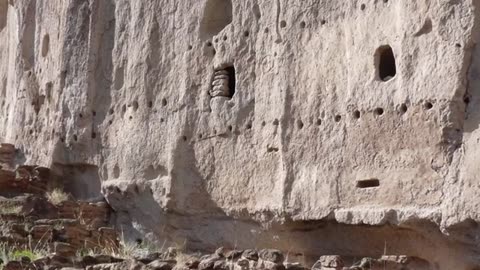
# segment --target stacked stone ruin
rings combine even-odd
[[[232,93],[233,89],[230,89],[231,81],[230,83],[229,73],[226,69],[222,69],[220,70],[216,70],[214,73],[214,77],[212,83],[212,87],[210,91],[211,98],[212,97],[230,97],[234,94]]]
[[[33,166],[19,166],[14,168],[15,149],[13,145],[1,144],[0,149],[0,244],[6,245],[8,250],[39,249],[48,251],[59,256],[70,257],[83,250],[102,250],[106,248],[115,249],[119,247],[117,232],[109,226],[110,208],[106,202],[98,202],[94,203],[78,201],[71,199],[55,204],[49,201],[46,196],[52,187],[50,171],[48,168]]]
[[[32,262],[13,261],[7,264],[4,270],[31,269],[57,269],[118,270],[127,270],[131,269],[142,270],[245,270],[253,269],[276,270],[307,270],[308,268],[298,263],[287,262],[287,255],[276,249],[268,249],[256,250],[252,249],[242,250],[226,250],[220,247],[215,253],[202,256],[180,255],[176,249],[169,248],[163,252],[156,252],[124,259],[108,255],[88,255],[70,260],[57,256],[39,259]],[[404,256],[383,256],[377,259],[371,258],[362,258],[349,264],[341,256],[323,256],[313,265],[312,270],[417,270],[430,269],[425,267],[424,261]]]

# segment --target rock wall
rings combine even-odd
[[[318,254],[339,254],[345,256],[383,255],[385,251],[416,256],[431,262],[433,269],[470,269],[480,263],[478,256],[479,185],[480,115],[480,50],[477,46],[480,1],[318,0],[273,0],[267,1],[203,0],[199,1],[149,0],[0,0],[0,141],[9,142],[22,150],[17,155],[16,164],[36,164],[51,167],[74,195],[82,199],[104,196],[117,212],[117,222],[127,235],[183,244],[193,249],[211,249],[220,245],[247,247],[274,246],[290,251],[303,260]]]

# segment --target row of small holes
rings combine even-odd
[[[383,108],[377,108],[372,112],[377,116],[381,116],[385,113]],[[429,110],[433,108],[433,104],[430,102],[424,102],[423,106],[425,110]],[[362,118],[361,117],[361,113],[359,110],[355,110],[352,114],[353,118],[358,119]],[[408,108],[406,104],[401,104],[399,111],[403,114],[407,112]],[[296,125],[298,129],[303,129],[304,125],[304,124],[301,120],[297,120]],[[343,116],[339,115],[335,115],[334,117],[334,121],[336,122],[340,122]],[[274,119],[272,123],[275,127],[279,125],[279,121],[278,119]],[[315,123],[319,126],[323,123],[321,119],[317,119]],[[252,128],[252,123],[248,122],[250,123],[247,123],[246,128],[248,130]],[[230,124],[227,128],[231,133],[233,129],[233,128]],[[266,126],[266,122],[262,120],[261,126],[264,127]],[[187,137],[186,136],[182,136],[183,141],[187,141]],[[198,138],[201,139],[203,138],[203,135],[199,133]]]
[[[286,21],[281,21],[280,23],[280,27],[284,29],[287,25]],[[301,29],[306,27],[306,22],[302,21],[300,24]],[[248,31],[246,31],[242,34],[246,37],[248,37],[250,36],[250,32]],[[211,41],[207,41],[206,46],[208,47],[212,47],[213,45]],[[326,24],[326,20],[321,20],[321,25],[325,25]],[[193,46],[192,45],[188,45],[188,50],[192,50],[193,48]],[[227,39],[229,38],[225,35],[222,39],[225,41],[229,40]],[[220,41],[217,37],[214,41],[216,43],[218,43]],[[269,32],[269,28],[265,28],[265,33],[267,33]],[[214,53],[215,55],[215,50]]]
[[[360,8],[362,11],[366,9],[366,5],[365,4],[361,4]],[[383,0],[383,1],[386,5],[388,2],[388,0]]]
[[[245,37],[249,37],[250,34],[249,31],[246,31],[243,33]],[[223,41],[227,41],[228,39],[228,38],[226,35],[222,37]],[[212,44],[211,42],[207,42],[207,46],[209,47],[213,45]],[[219,40],[217,37],[215,40],[215,43],[218,43],[219,41]],[[191,45],[189,47],[191,50]]]
[[[384,108],[377,108],[373,111],[376,116],[380,116],[384,114]],[[361,113],[359,110],[355,110],[352,114],[354,119],[361,119]],[[425,110],[429,110],[433,108],[433,104],[430,102],[425,102],[423,106]],[[400,108],[400,112],[403,114],[407,112],[408,108],[406,104],[401,104]],[[303,129],[304,124],[300,119],[296,123],[298,129]],[[340,122],[343,116],[340,115],[334,115],[334,122]],[[272,123],[273,125],[278,126],[280,121],[276,118]],[[252,129],[252,125],[250,122],[246,124],[246,129]],[[229,125],[227,128],[229,132],[233,132],[233,126]],[[316,124],[321,126],[322,120],[317,118]],[[187,141],[189,139],[185,136],[180,137],[183,141]],[[166,106],[167,104],[165,99],[162,100],[162,106]],[[77,135],[73,135],[74,142],[78,140]],[[96,138],[96,133],[92,131],[92,138]],[[266,126],[266,121],[261,122],[262,127]],[[203,138],[203,134],[199,134],[197,138],[201,139]],[[114,109],[110,109],[109,113],[112,114],[114,113]],[[159,121],[164,122],[163,117]],[[62,143],[64,140],[62,137],[61,139]],[[110,125],[113,121],[109,121]],[[151,107],[150,102],[149,103],[149,107]],[[79,117],[82,117],[81,113]],[[95,115],[95,112],[92,113]]]
[[[138,108],[138,102],[134,101],[132,104],[135,110],[139,109]],[[163,98],[161,103],[164,108],[167,104],[167,100]],[[154,107],[153,106],[153,102],[148,100],[147,105],[150,108]],[[79,141],[78,140],[78,137],[75,133],[72,137],[75,142]],[[91,138],[94,139],[98,136],[97,135],[96,133],[92,131]],[[111,108],[109,110],[109,114],[112,115],[114,114],[114,110],[115,109]],[[65,138],[61,136],[60,140],[62,143],[65,142]],[[92,116],[96,116],[96,111],[92,111]],[[79,118],[83,118],[83,114],[79,112]],[[126,106],[123,106],[122,110],[125,112],[126,110]],[[108,121],[109,125],[110,125],[114,122],[111,120]],[[164,118],[161,118],[160,122],[164,122]],[[132,117],[132,116],[128,117],[131,121]],[[31,129],[30,134],[34,133]],[[54,130],[53,133],[55,133]]]

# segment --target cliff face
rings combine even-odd
[[[479,198],[480,114],[480,49],[476,47],[479,30],[479,1],[313,0],[232,1],[228,0],[174,1],[80,0],[0,0],[0,139],[22,149],[16,164],[37,164],[52,167],[69,190],[81,199],[104,196],[116,211],[118,224],[130,236],[184,243],[190,248],[208,249],[220,245],[242,246],[274,246],[294,251],[297,257],[306,258],[320,253],[352,256],[390,253],[415,255],[447,269],[479,264],[471,245],[478,247]]]

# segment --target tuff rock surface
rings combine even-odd
[[[433,269],[472,269],[479,264],[478,245],[480,150],[480,49],[477,45],[480,24],[480,1],[320,0],[210,0],[188,1],[160,0],[0,0],[0,141],[11,143],[19,149],[9,167],[36,164],[48,168],[79,199],[105,198],[116,212],[116,223],[129,237],[184,244],[187,248],[211,250],[221,245],[240,248],[272,247],[291,252],[291,257],[313,263],[319,254],[336,254],[353,257],[404,254],[425,259]]]

